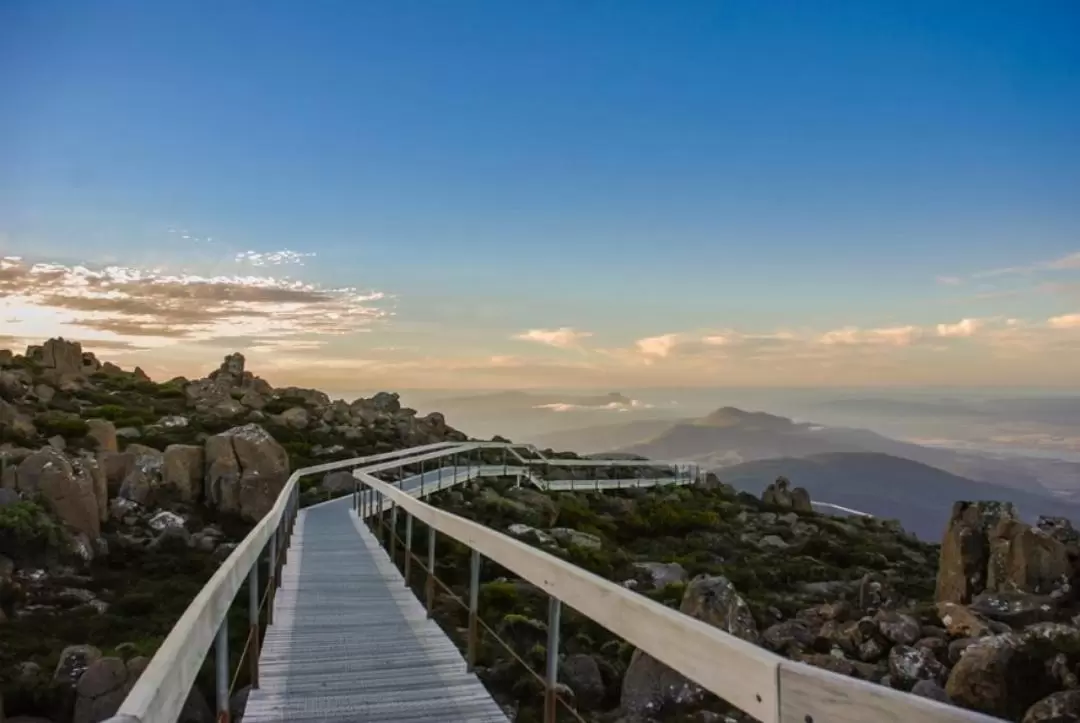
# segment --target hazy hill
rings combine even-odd
[[[791,457],[760,460],[727,467],[720,472],[721,479],[739,489],[757,494],[779,476],[786,476],[796,484],[809,490],[812,498],[870,513],[876,516],[899,519],[906,529],[929,541],[939,541],[945,530],[953,502],[959,500],[996,500],[1013,502],[1024,519],[1033,520],[1039,515],[1066,516],[1080,523],[1080,506],[1064,503],[1055,499],[1014,489],[1007,489],[958,476],[914,461],[877,453],[829,453],[796,458]]]
[[[1061,479],[1080,479],[1080,464],[1058,460],[992,456],[937,447],[929,447],[897,440],[863,429],[796,422],[788,418],[761,412],[752,412],[725,406],[702,418],[687,420],[653,420],[591,427],[541,436],[535,441],[541,445],[593,453],[615,450],[629,452],[653,458],[695,461],[714,468],[779,457],[801,457],[830,453],[879,453],[912,460],[973,480],[1050,496],[1050,488],[1061,488]]]

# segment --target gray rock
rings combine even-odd
[[[73,723],[99,723],[115,713],[125,697],[128,678],[128,670],[123,660],[114,656],[96,660],[88,666],[76,685],[76,700],[73,719]]]
[[[692,704],[703,699],[706,693],[702,688],[641,650],[636,650],[624,677],[620,705],[621,712],[625,715],[642,718],[652,715],[670,705]],[[758,635],[756,624],[748,606],[725,577],[698,576],[687,585],[680,608],[682,612],[751,642],[757,642]]]
[[[667,585],[686,582],[688,578],[688,573],[682,565],[676,562],[670,563],[654,562],[649,561],[633,563],[633,567],[645,573],[649,577],[654,588],[662,588]]]
[[[592,656],[584,654],[573,654],[566,657],[560,665],[559,674],[560,679],[573,691],[574,698],[579,707],[584,710],[594,710],[602,704],[606,694],[606,690],[602,674],[596,660]]]
[[[352,491],[356,485],[356,481],[351,472],[344,470],[339,470],[326,473],[322,479],[320,487],[323,492],[335,494]]]
[[[923,697],[945,703],[951,702],[945,690],[935,681],[925,679],[917,681],[911,689],[911,693]]]
[[[141,505],[151,504],[155,501],[156,493],[162,483],[162,476],[164,465],[164,457],[162,452],[156,449],[139,444],[129,444],[125,452],[131,456],[132,461],[121,484],[119,491],[119,496],[133,501]]]
[[[552,537],[561,544],[569,546],[575,546],[590,549],[600,549],[602,545],[601,539],[595,535],[568,528],[554,528],[549,531]]]
[[[1056,692],[1038,701],[1027,710],[1021,723],[1074,723],[1080,720],[1080,690],[1075,689]]]
[[[23,459],[17,470],[17,482],[19,491],[27,495],[41,494],[62,521],[76,530],[85,534],[92,540],[98,539],[100,532],[100,520],[94,480],[85,468],[73,466],[62,453],[50,447],[45,447]]]
[[[97,647],[86,645],[74,645],[64,648],[60,655],[56,668],[53,674],[53,680],[56,684],[75,686],[79,679],[92,663],[101,658],[101,652]]]
[[[295,429],[303,429],[307,427],[309,423],[309,415],[306,409],[302,407],[293,407],[280,414],[279,419],[285,425]]]
[[[171,444],[164,451],[162,465],[162,482],[166,487],[175,491],[182,502],[196,502],[201,499],[203,490],[203,472],[205,465],[205,456],[203,447],[183,444]]]
[[[247,520],[254,521],[262,518],[272,507],[289,474],[288,455],[269,433],[256,424],[248,424],[208,438],[205,447],[206,470],[204,492],[207,503],[224,512],[238,513]]]
[[[923,648],[917,648],[904,645],[897,645],[889,652],[889,673],[895,687],[905,690],[910,690],[917,681],[922,680],[944,681],[947,671],[930,650]]]
[[[87,435],[97,441],[99,450],[109,452],[118,452],[117,439],[117,430],[112,422],[104,419],[93,418],[86,420],[88,431]]]
[[[881,610],[876,614],[875,620],[882,635],[892,643],[903,645],[913,645],[922,635],[921,626],[917,620],[909,615],[897,612]]]

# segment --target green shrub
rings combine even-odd
[[[34,421],[36,428],[46,437],[51,437],[55,435],[59,435],[66,439],[79,438],[84,436],[90,431],[86,421],[75,415],[53,410],[37,416]]]

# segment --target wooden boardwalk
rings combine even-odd
[[[275,604],[273,625],[268,628],[260,658],[260,688],[251,692],[243,719],[247,723],[348,723],[365,721],[465,723],[507,722],[507,718],[474,674],[467,673],[461,653],[424,610],[376,540],[350,509],[351,496],[300,510]]]

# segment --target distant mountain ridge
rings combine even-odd
[[[940,447],[929,447],[893,439],[865,429],[826,426],[809,422],[801,422],[764,412],[723,407],[703,417],[677,420],[639,420],[624,424],[612,424],[542,435],[534,442],[543,447],[579,450],[583,453],[626,452],[653,458],[693,461],[722,472],[733,465],[778,458],[801,458],[823,454],[881,454],[914,461],[968,480],[1008,490],[1020,490],[1059,501],[1067,498],[1057,496],[1040,482],[1040,473],[1051,469],[1057,477],[1072,475],[1080,483],[1080,464],[1063,461],[1040,461],[1023,458],[999,458]]]
[[[879,453],[829,453],[797,458],[787,457],[760,460],[731,466],[720,471],[720,478],[740,490],[758,494],[780,475],[809,490],[812,498],[882,517],[899,519],[904,527],[926,541],[940,541],[946,528],[953,503],[958,500],[995,500],[1012,502],[1024,519],[1033,520],[1040,516],[1061,516],[1080,521],[1080,505],[1065,503],[1050,497],[996,486],[968,479],[910,460]]]

